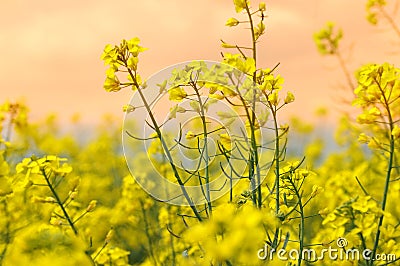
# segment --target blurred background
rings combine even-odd
[[[136,36],[140,38],[143,46],[150,49],[141,55],[139,69],[143,77],[147,77],[172,64],[195,59],[221,60],[220,52],[227,50],[220,48],[220,38],[229,43],[235,41],[241,45],[247,45],[250,37],[244,23],[238,25],[239,29],[226,27],[225,22],[229,17],[245,18],[236,13],[230,0],[209,0],[195,1],[173,0],[168,1],[154,0],[145,1],[129,0],[113,1],[61,1],[39,0],[35,1],[17,0],[1,0],[2,12],[0,19],[0,89],[1,101],[23,99],[30,108],[30,117],[34,120],[55,112],[62,124],[67,125],[73,119],[89,126],[97,123],[107,112],[123,119],[122,106],[128,102],[132,93],[128,90],[114,94],[106,93],[102,88],[105,68],[100,56],[105,45],[118,43],[122,38],[129,39]],[[365,1],[329,0],[311,0],[307,1],[267,0],[266,35],[261,38],[259,46],[259,66],[271,68],[280,63],[278,71],[286,80],[285,88],[295,93],[296,101],[285,110],[283,120],[294,114],[305,120],[314,121],[315,110],[322,106],[331,111],[323,122],[334,125],[344,108],[338,99],[346,82],[336,58],[319,56],[311,35],[324,26],[327,21],[333,21],[344,30],[344,38],[341,44],[342,53],[350,71],[354,72],[362,63],[400,62],[400,54],[393,51],[393,43],[397,40],[387,24],[383,23],[374,28],[365,19]],[[252,1],[252,6],[258,6],[258,1]],[[344,97],[351,95],[348,90]]]

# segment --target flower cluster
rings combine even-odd
[[[137,89],[141,84],[141,77],[137,72],[137,68],[139,60],[139,54],[147,49],[145,49],[139,45],[140,41],[139,38],[134,38],[130,40],[123,40],[119,46],[113,46],[109,44],[105,46],[104,51],[101,57],[105,64],[109,66],[106,72],[106,79],[104,83],[104,90],[111,92],[115,92],[120,90],[124,87],[131,86],[133,90]],[[127,78],[130,82],[121,83],[117,75],[117,72],[121,71],[121,68],[129,69]]]

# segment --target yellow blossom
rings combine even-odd
[[[92,200],[89,204],[86,209],[86,212],[91,212],[95,209],[97,204],[97,200]]]
[[[182,88],[178,86],[173,88],[168,91],[169,95],[169,99],[175,101],[182,101],[187,95],[183,88]]]
[[[375,138],[371,138],[368,144],[368,147],[372,149],[378,149],[382,148],[382,146],[380,142],[380,141]]]
[[[284,100],[284,103],[287,104],[293,102],[295,100],[295,96],[290,92],[288,92]]]
[[[239,24],[239,21],[237,19],[233,18],[229,18],[226,23],[225,25],[230,27],[235,26]]]
[[[397,125],[396,124],[393,128],[392,133],[391,131],[391,135],[392,135],[394,139],[399,139],[400,137],[400,127]]]
[[[279,92],[275,91],[273,92],[268,96],[268,100],[270,103],[271,104],[275,106],[277,106],[279,101],[278,97],[278,93]]]
[[[248,0],[233,0],[235,7],[236,12],[238,13],[240,12],[247,7],[249,3],[248,4]]]
[[[188,131],[185,138],[189,140],[195,138],[196,136],[192,131]]]
[[[259,11],[266,11],[266,6],[265,2],[260,2],[259,5]]]
[[[314,197],[320,193],[324,190],[323,187],[317,185],[313,185],[311,195],[311,197]]]
[[[364,133],[361,133],[358,138],[358,142],[363,143],[369,143],[370,139],[371,138]]]

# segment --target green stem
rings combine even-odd
[[[136,75],[132,73],[132,71],[126,64],[125,66],[135,85],[143,103],[149,115],[152,122],[158,138],[160,141],[164,150],[175,177],[182,191],[182,193],[197,219],[200,221],[204,220],[200,215],[188,193],[176,167],[173,161],[172,156],[164,139],[159,126],[143,93],[139,85],[136,80]]]
[[[279,130],[278,125],[276,112],[271,105],[274,124],[275,138],[275,156],[274,154],[275,160],[275,177],[276,201],[276,214],[280,213],[279,212],[280,198],[280,187],[279,189],[280,183],[280,179],[279,181],[280,175],[280,168],[279,170],[280,164],[280,150],[279,152],[280,146],[280,141]]]
[[[174,241],[173,237],[175,237],[171,234],[169,234],[170,238],[170,244],[172,259],[172,266],[175,266],[176,264],[176,256],[175,252]],[[166,225],[169,227],[170,225],[171,224]]]
[[[68,223],[73,231],[75,235],[78,235],[78,232],[71,218],[64,207],[63,203],[62,202],[54,188],[50,182],[49,177],[46,172],[44,167],[42,167],[41,170],[42,173],[48,186],[56,200],[57,204],[61,209]]]
[[[255,66],[256,64],[257,55],[256,46],[256,41],[254,29],[254,25],[251,13],[249,8],[246,2],[246,12],[249,18],[250,28],[252,36],[252,50],[253,54],[252,56],[255,62]],[[255,78],[255,76],[252,77]]]
[[[259,165],[259,159],[257,143],[254,126],[256,122],[256,87],[254,86],[253,96],[252,107],[251,121],[249,121],[251,126],[251,140],[253,164],[252,171],[251,175],[254,175],[254,166],[256,170],[256,176],[257,180],[255,185],[257,188],[256,204],[258,208],[261,208],[262,203],[261,186],[261,175]],[[248,6],[246,2],[246,12],[248,16],[249,20],[251,33],[252,37],[252,52],[253,52],[252,56],[255,65],[255,69],[257,69],[257,46],[255,34],[254,29],[254,24],[253,20],[252,15]],[[253,79],[253,83],[256,84],[256,70],[252,75]]]
[[[147,218],[146,210],[145,210],[143,202],[140,199],[140,204],[142,212],[143,217],[143,221],[145,225],[145,232],[148,242],[149,247],[148,250],[149,253],[151,258],[152,259],[154,264],[152,265],[158,265],[158,264],[153,252],[153,245],[152,238],[149,231],[149,224]]]
[[[254,173],[254,160],[251,153],[250,152],[249,158],[247,162],[247,165],[249,169],[248,172],[249,172],[248,177],[249,178],[252,190],[252,194],[251,198],[253,203],[253,205],[257,206],[257,201],[254,194],[254,189],[255,191],[254,185],[254,181],[253,177]],[[239,88],[239,84],[237,84],[236,87],[236,92],[239,99],[246,115],[247,122],[248,120],[249,122],[249,126],[251,131],[254,132],[254,126],[251,122],[251,117],[250,115],[248,106],[245,99],[243,97]],[[247,136],[244,136],[244,137],[247,142]],[[249,151],[253,148],[249,147]],[[231,77],[232,82],[234,83],[234,82]]]
[[[211,196],[209,180],[209,167],[208,146],[208,135],[206,119],[204,110],[204,106],[198,89],[194,81],[192,84],[191,84],[196,94],[197,98],[200,108],[200,117],[202,122],[204,139],[204,146],[203,144],[204,154],[202,151],[202,156],[205,162],[205,175],[206,195],[205,195],[207,203],[208,211],[209,215],[212,216],[212,209]]]
[[[394,146],[394,140],[393,136],[391,136],[390,145],[390,152],[387,171],[384,190],[383,195],[382,206],[381,208],[382,212],[384,212],[386,208],[387,199],[389,188],[391,175],[391,171],[393,168]],[[379,217],[378,227],[376,235],[373,249],[371,258],[374,258],[376,254],[379,243],[380,236],[381,232],[381,226],[383,225],[384,215],[385,214],[382,214],[380,218]],[[371,261],[371,265],[373,265],[373,261]]]
[[[102,246],[98,252],[97,252],[95,256],[93,256],[92,260],[94,263],[96,259],[108,244],[108,242],[104,242],[103,246]]]
[[[298,202],[300,217],[299,236],[299,254],[297,266],[301,266],[302,261],[303,259],[302,255],[304,247],[304,237],[305,223],[304,210],[304,206],[302,202],[302,196],[294,183],[292,179],[292,177],[290,177],[289,180],[292,186],[297,198],[298,198]]]
[[[171,251],[172,263],[171,261],[172,266],[175,266],[176,264],[176,258],[174,242],[174,235],[170,233],[169,235],[170,237],[170,245]],[[171,216],[172,211],[171,209],[171,205],[168,205],[167,207],[169,220],[172,220],[172,214]],[[167,170],[164,166],[163,168],[163,176],[166,176],[167,174]],[[162,163],[160,164],[164,165],[166,164],[166,163],[164,155],[162,158]],[[169,192],[167,188],[165,191],[167,197],[169,197]],[[168,223],[166,228],[170,228],[171,226],[172,225]],[[165,183],[168,180],[164,180]]]
[[[382,210],[382,214],[379,219],[377,232],[375,237],[374,246],[372,251],[371,258],[374,258],[376,254],[379,243],[380,236],[381,232],[381,227],[383,224],[384,218],[384,214],[386,207],[387,202],[387,198],[389,190],[391,176],[391,172],[393,168],[394,156],[395,141],[394,137],[391,133],[394,127],[394,124],[388,100],[385,95],[384,90],[381,86],[379,82],[375,78],[375,82],[378,84],[378,88],[381,90],[383,100],[383,104],[386,109],[388,117],[389,123],[389,132],[388,132],[390,140],[389,157],[386,175],[381,210]],[[374,264],[374,260],[370,260],[370,265]]]
[[[358,235],[359,236],[364,250],[368,249],[367,248],[367,247],[366,243],[365,238],[362,232],[359,232]],[[355,223],[353,222],[357,219],[356,218],[355,216],[352,208],[350,208],[350,213],[352,217],[351,218],[352,226],[353,228],[356,227]]]

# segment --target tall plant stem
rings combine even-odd
[[[298,199],[298,203],[300,216],[299,235],[299,255],[297,265],[300,266],[301,266],[302,261],[303,259],[302,254],[303,256],[304,242],[304,238],[305,222],[304,209],[304,205],[302,201],[302,195],[301,195],[299,190],[294,183],[291,177],[289,180]]]
[[[209,166],[208,145],[208,136],[207,123],[204,110],[204,105],[200,94],[195,82],[193,82],[192,87],[194,88],[200,108],[200,117],[202,122],[204,139],[204,144],[203,146],[204,152],[202,152],[202,156],[204,160],[205,164],[205,171],[206,193],[205,197],[207,202],[208,212],[211,217],[212,213],[212,208],[211,197],[209,174]]]
[[[382,94],[383,101],[383,105],[385,106],[388,116],[389,124],[389,132],[388,132],[390,140],[389,156],[386,174],[384,190],[383,191],[383,196],[381,208],[382,214],[379,219],[377,232],[375,238],[374,244],[371,256],[371,258],[374,258],[376,254],[379,243],[380,236],[381,232],[381,227],[383,224],[384,218],[384,214],[386,207],[389,190],[391,176],[391,172],[393,168],[394,159],[394,155],[395,141],[394,137],[391,133],[394,127],[394,124],[391,111],[390,109],[389,102],[385,95],[384,91],[379,82],[378,83],[376,79],[376,82]],[[369,264],[372,265],[374,264],[374,260],[371,260]]]
[[[158,265],[157,261],[154,255],[153,248],[153,244],[152,237],[149,230],[150,228],[149,222],[148,222],[146,210],[144,206],[144,204],[142,200],[140,200],[140,204],[142,212],[144,224],[145,224],[145,233],[148,241],[149,249],[148,251],[152,260],[153,260],[154,265]]]
[[[180,186],[182,193],[185,199],[192,210],[194,214],[199,221],[201,221],[204,219],[200,215],[188,193],[176,167],[173,161],[172,156],[164,139],[160,128],[148,103],[146,98],[143,93],[139,85],[136,81],[136,75],[132,71],[126,64],[125,66],[129,74],[134,82],[141,99],[152,122],[154,129],[156,132],[157,136],[161,143],[163,149],[171,167],[175,177],[177,181]]]
[[[271,106],[274,124],[275,138],[275,149],[274,154],[275,168],[275,187],[276,191],[275,195],[276,197],[276,214],[280,213],[279,212],[280,204],[280,189],[279,191],[280,182],[279,177],[280,179],[280,149],[279,151],[280,146],[279,135],[279,131],[277,119],[276,110],[273,109],[272,104]]]
[[[41,171],[43,176],[45,180],[47,185],[51,191],[53,195],[56,200],[57,205],[60,207],[64,215],[64,216],[75,235],[78,235],[78,232],[71,218],[65,208],[61,200],[58,195],[53,186],[50,182],[49,175],[46,173],[45,168],[42,168]]]
[[[251,138],[251,144],[252,160],[251,175],[254,176],[254,168],[256,171],[256,178],[255,187],[253,187],[253,195],[256,199],[254,201],[259,209],[262,205],[261,186],[261,175],[259,166],[259,162],[258,147],[256,138],[255,133],[255,128],[254,126],[256,122],[256,86],[255,88],[256,80],[256,70],[252,75],[254,87],[253,90],[253,96],[251,118],[250,124]],[[247,4],[246,5],[246,12],[249,19],[251,35],[252,39],[252,57],[254,61],[255,69],[257,69],[257,46],[255,34],[254,29],[254,24],[251,12]],[[254,177],[252,177],[253,183],[254,185]],[[254,194],[255,189],[258,191]]]

